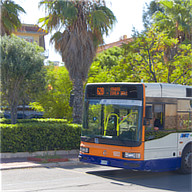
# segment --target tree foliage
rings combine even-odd
[[[143,11],[143,24],[145,28],[145,30],[149,29],[154,22],[153,15],[157,12],[164,12],[164,10],[162,6],[161,7],[159,1],[153,0],[152,0],[149,5],[145,4],[145,7]]]
[[[161,0],[160,2],[160,6],[162,7],[164,11],[163,12],[159,11],[157,12],[153,15],[154,19],[154,25],[158,26],[159,30],[161,31],[165,31],[167,32],[169,37],[176,38],[178,39],[179,43],[185,42],[186,43],[191,43],[192,39],[192,0]]]
[[[122,48],[118,48],[121,54],[117,56],[113,55],[115,47],[101,53],[97,56],[90,69],[88,81],[89,83],[98,82],[141,82],[142,80],[145,82],[164,82],[169,83],[188,84],[192,84],[191,75],[192,51],[191,44],[186,45],[184,44],[179,44],[177,38],[169,38],[168,34],[164,32],[159,32],[154,28],[144,33],[138,35],[129,44],[125,44]],[[172,51],[172,59],[168,60],[165,52],[168,48],[171,50],[177,46],[177,52]],[[109,62],[109,58],[114,58]],[[109,63],[113,63],[113,65],[109,66]],[[116,61],[115,64],[111,61]]]
[[[42,92],[41,92],[36,100],[37,101],[30,104],[35,110],[42,111],[44,112],[44,117],[55,118],[65,118],[69,120],[70,122],[72,119],[72,109],[69,105],[70,93],[72,89],[72,82],[70,81],[68,72],[65,67],[55,67],[53,65],[47,66],[46,67],[46,76],[45,78],[47,83],[46,84],[46,89]]]
[[[150,31],[154,31],[153,32],[159,40],[158,47],[157,51],[162,54],[163,59],[161,59],[163,66],[166,70],[164,74],[167,77],[165,82],[174,83],[191,84],[190,75],[191,62],[192,56],[191,58],[192,46],[192,0],[161,0],[157,2],[153,1],[151,3],[148,12],[153,20],[151,25],[146,34],[148,38]],[[156,11],[154,11],[154,7],[152,5],[156,5]]]
[[[94,62],[93,62],[88,75],[88,83],[99,82],[113,82],[116,80],[115,75],[117,74],[113,74],[113,72],[114,68],[120,65],[120,61],[123,55],[122,56],[123,51],[121,48],[117,47],[113,47],[97,55],[97,56],[94,60]]]
[[[97,56],[94,60],[94,61],[99,62],[100,67],[103,69],[105,67],[107,67],[109,71],[112,67],[113,67],[117,65],[118,65],[118,63],[122,55],[122,49],[118,47],[115,47],[108,49],[103,52]]]
[[[140,82],[142,79],[146,82],[162,82],[171,83],[190,84],[191,80],[190,75],[190,67],[192,60],[192,54],[191,56],[192,50],[191,45],[179,45],[177,38],[169,38],[168,34],[164,32],[159,32],[152,28],[148,32],[138,35],[133,42],[128,44],[129,45],[124,45],[125,55],[126,60],[125,64],[131,66],[132,72],[132,76],[138,77]],[[178,49],[175,52],[175,47]],[[168,56],[168,50],[170,51]]]
[[[9,37],[7,36],[3,36],[0,42],[1,50],[1,86],[3,96],[8,103],[11,110],[11,117],[12,123],[16,123],[17,113],[17,107],[24,97],[28,94],[36,93],[42,86],[40,86],[44,83],[42,71],[43,63],[43,57],[40,53],[44,50],[35,44],[27,43],[29,42],[13,35]]]

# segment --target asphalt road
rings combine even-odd
[[[6,170],[2,171],[2,191],[21,192],[58,192],[62,191],[89,192],[98,192],[113,191],[117,192],[126,191],[126,192],[135,191],[144,192],[142,191],[150,192],[171,191],[192,192],[192,175],[180,175],[174,172],[153,173],[149,172],[143,172],[131,171],[122,169],[107,167],[92,165],[83,164],[83,165],[70,166],[66,167],[44,168],[19,169],[11,170]]]

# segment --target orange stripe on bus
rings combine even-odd
[[[123,159],[125,160],[126,159],[122,157],[122,152],[136,153],[140,153],[141,154],[141,158],[139,159],[129,159],[132,160],[144,160],[144,145],[143,141],[142,144],[138,147],[133,147],[117,146],[101,144],[89,143],[85,142],[81,142],[81,147],[85,147],[89,148],[89,155],[104,157],[112,158]],[[129,160],[128,158],[127,160]]]

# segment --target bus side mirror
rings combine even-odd
[[[145,111],[145,119],[152,119],[153,118],[152,115],[152,106],[146,106]]]

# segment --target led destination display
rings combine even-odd
[[[124,88],[118,87],[110,87],[106,88],[102,87],[97,87],[97,96],[105,96],[103,95],[108,96],[126,96],[128,95],[128,91]]]
[[[97,84],[99,85],[88,85],[87,88],[87,95],[86,93],[87,98],[130,98],[137,99],[138,97],[138,86],[132,85],[106,85],[108,84],[101,85]]]

